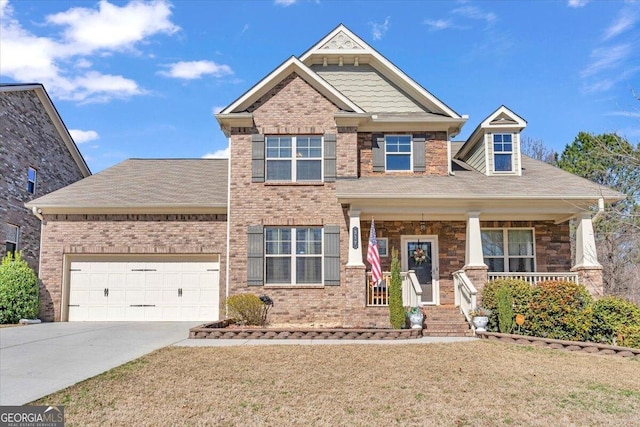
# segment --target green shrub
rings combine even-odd
[[[237,322],[243,325],[250,325],[263,326],[265,321],[264,316],[267,307],[259,297],[253,294],[247,293],[243,293],[229,296],[226,301],[228,309],[228,316]]]
[[[512,298],[510,290],[507,286],[503,286],[496,292],[498,311],[498,321],[499,331],[502,333],[510,333],[512,329],[514,317],[512,303]]]
[[[391,274],[391,282],[389,286],[389,302],[390,322],[393,328],[398,329],[402,328],[405,324],[405,314],[402,299],[402,280],[400,270],[400,263],[398,257],[398,251],[394,248],[392,251]]]
[[[487,329],[493,331],[498,330],[499,321],[498,316],[499,311],[497,294],[498,290],[504,287],[508,289],[512,300],[512,305],[513,315],[521,314],[528,318],[528,306],[534,291],[533,287],[527,282],[523,280],[511,278],[495,279],[487,284],[482,291],[482,302],[483,306],[491,310],[492,314],[489,318]]]
[[[0,324],[17,323],[21,318],[32,319],[37,317],[39,309],[39,286],[38,279],[35,273],[24,260],[23,261],[19,252],[14,256],[10,253],[2,259],[0,266]]]
[[[640,307],[633,303],[622,298],[614,296],[607,296],[596,301],[593,305],[593,315],[591,327],[589,331],[590,341],[627,346],[640,348]]]
[[[625,325],[621,327],[619,335],[620,339],[617,342],[618,345],[626,347],[640,348],[640,324],[636,324],[632,325]]]
[[[528,334],[540,337],[547,338],[579,341],[584,340],[588,337],[592,318],[592,297],[583,285],[565,281],[544,281],[537,284],[529,306],[525,328]]]

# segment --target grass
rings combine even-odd
[[[464,343],[419,345],[257,346],[192,348],[169,347],[34,402],[41,405],[65,405],[66,426],[199,426],[203,425],[226,426],[430,426],[597,426],[602,425],[637,426],[640,409],[640,362],[619,357],[572,353],[486,341]]]

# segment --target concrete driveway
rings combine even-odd
[[[155,350],[187,339],[189,328],[197,325],[202,322],[60,322],[4,328],[0,328],[0,405],[22,405],[118,366]]]

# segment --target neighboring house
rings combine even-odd
[[[224,316],[224,297],[243,292],[269,295],[275,303],[269,315],[273,324],[388,327],[387,286],[371,282],[365,259],[370,228],[374,218],[384,271],[390,268],[392,247],[398,250],[402,267],[405,305],[468,307],[472,289],[481,289],[491,276],[524,275],[529,281],[552,276],[581,281],[594,293],[601,293],[601,268],[597,261],[589,208],[601,202],[614,202],[622,195],[521,154],[519,137],[527,122],[503,105],[487,117],[465,142],[451,142],[467,120],[430,93],[341,24],[300,57],[291,57],[216,116],[230,143],[230,160],[130,160],[28,204],[42,210],[45,220],[41,278],[52,300],[42,313],[46,320],[153,319],[213,320]],[[577,217],[576,255],[572,261],[569,220]],[[425,252],[424,258],[414,256],[417,248]]]
[[[0,250],[0,257],[4,257],[8,252],[22,251],[23,258],[37,271],[40,253],[40,220],[25,207],[25,203],[75,182],[90,175],[89,169],[42,84],[0,84],[0,223],[2,240]]]

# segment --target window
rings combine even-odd
[[[6,224],[6,231],[5,235],[6,247],[6,253],[14,253],[18,248],[18,244],[20,228],[17,226],[10,224]]]
[[[378,248],[378,250],[380,257],[388,257],[388,238],[377,238]]]
[[[534,235],[532,229],[485,229],[481,230],[484,260],[488,267],[490,272],[531,272],[535,271]]]
[[[28,170],[28,174],[27,191],[31,194],[35,194],[36,188],[36,183],[37,171],[34,167],[29,167]]]
[[[385,167],[387,171],[412,171],[412,139],[410,135],[385,135]]]
[[[270,227],[265,229],[265,256],[266,284],[322,284],[323,261],[322,228],[318,227],[292,228],[284,228]]]
[[[322,181],[322,136],[268,136],[266,139],[266,181],[290,181],[294,182],[305,181]]]
[[[494,165],[494,172],[513,172],[513,167],[512,161],[513,153],[512,134],[494,134],[493,137]]]

